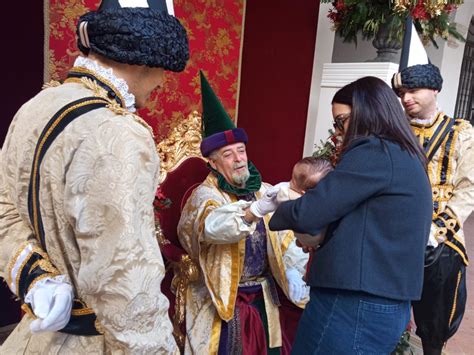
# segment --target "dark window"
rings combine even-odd
[[[471,20],[464,52],[463,60],[461,68],[460,78],[455,109],[455,117],[464,118],[468,120],[472,123],[474,123],[474,15]]]

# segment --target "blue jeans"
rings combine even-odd
[[[390,354],[395,348],[410,319],[410,302],[394,300],[376,296],[361,292],[333,289],[311,288],[310,300],[305,309],[299,323],[295,341],[291,353],[295,355],[318,354]]]

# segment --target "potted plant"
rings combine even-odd
[[[334,1],[328,0],[321,0],[321,3],[333,3],[328,15],[336,32],[345,42],[353,42],[357,44],[357,34],[361,33],[365,40],[374,39],[373,44],[377,49],[387,47],[395,51],[401,47],[405,21],[408,15],[412,16],[415,26],[424,44],[431,42],[438,49],[436,40],[440,37],[445,40],[451,37],[457,40],[464,41],[463,36],[457,31],[455,22],[451,22],[450,14],[462,4],[464,0],[338,0]]]

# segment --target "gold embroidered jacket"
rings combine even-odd
[[[159,177],[159,161],[153,138],[148,128],[138,122],[139,118],[111,102],[110,108],[102,108],[86,113],[68,125],[52,144],[43,160],[39,190],[48,256],[58,273],[64,275],[73,286],[77,297],[84,301],[96,314],[103,336],[78,336],[55,332],[32,334],[29,329],[30,317],[26,315],[0,349],[1,354],[73,354],[138,353],[144,354],[175,353],[177,349],[168,315],[168,301],[159,288],[165,272],[162,258],[154,233],[154,217],[152,204]],[[27,197],[34,150],[44,126],[61,107],[80,98],[104,93],[90,81],[77,80],[45,89],[21,107],[11,125],[1,154],[0,179],[0,275],[7,280],[11,278],[13,265],[28,238],[31,244],[36,243],[28,216]]]
[[[444,139],[428,165],[428,173],[432,187],[433,199],[433,221],[430,234],[429,244],[435,246],[441,241],[445,241],[447,233],[452,233],[456,240],[464,244],[464,235],[462,225],[474,209],[474,130],[467,120],[456,119],[454,125]],[[438,127],[444,122],[445,114],[440,111],[429,124],[421,124],[411,121],[412,129],[422,145],[426,145],[435,133]]]
[[[201,185],[196,188],[184,207],[178,226],[179,240],[192,259],[200,266],[202,278],[189,285],[186,298],[186,328],[187,333],[185,349],[186,353],[202,354],[215,353],[218,347],[221,320],[229,321],[233,317],[237,291],[242,273],[245,256],[245,237],[254,232],[255,222],[250,226],[242,222],[243,211],[251,202],[237,201],[236,197],[219,189],[217,185],[217,178],[211,173]],[[296,268],[303,276],[308,258],[295,244],[293,233],[288,231],[271,232],[268,227],[268,216],[264,219],[267,235],[267,255],[270,269],[274,279],[288,296],[288,283],[285,272],[288,267]],[[270,346],[278,346],[281,339],[277,307],[272,306],[267,283],[263,280],[262,284],[269,323]],[[256,196],[260,196],[270,185],[264,183]],[[304,303],[298,305],[303,307]]]

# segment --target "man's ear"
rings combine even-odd
[[[216,170],[217,170],[217,168],[214,160],[210,159],[208,161],[212,168]]]

